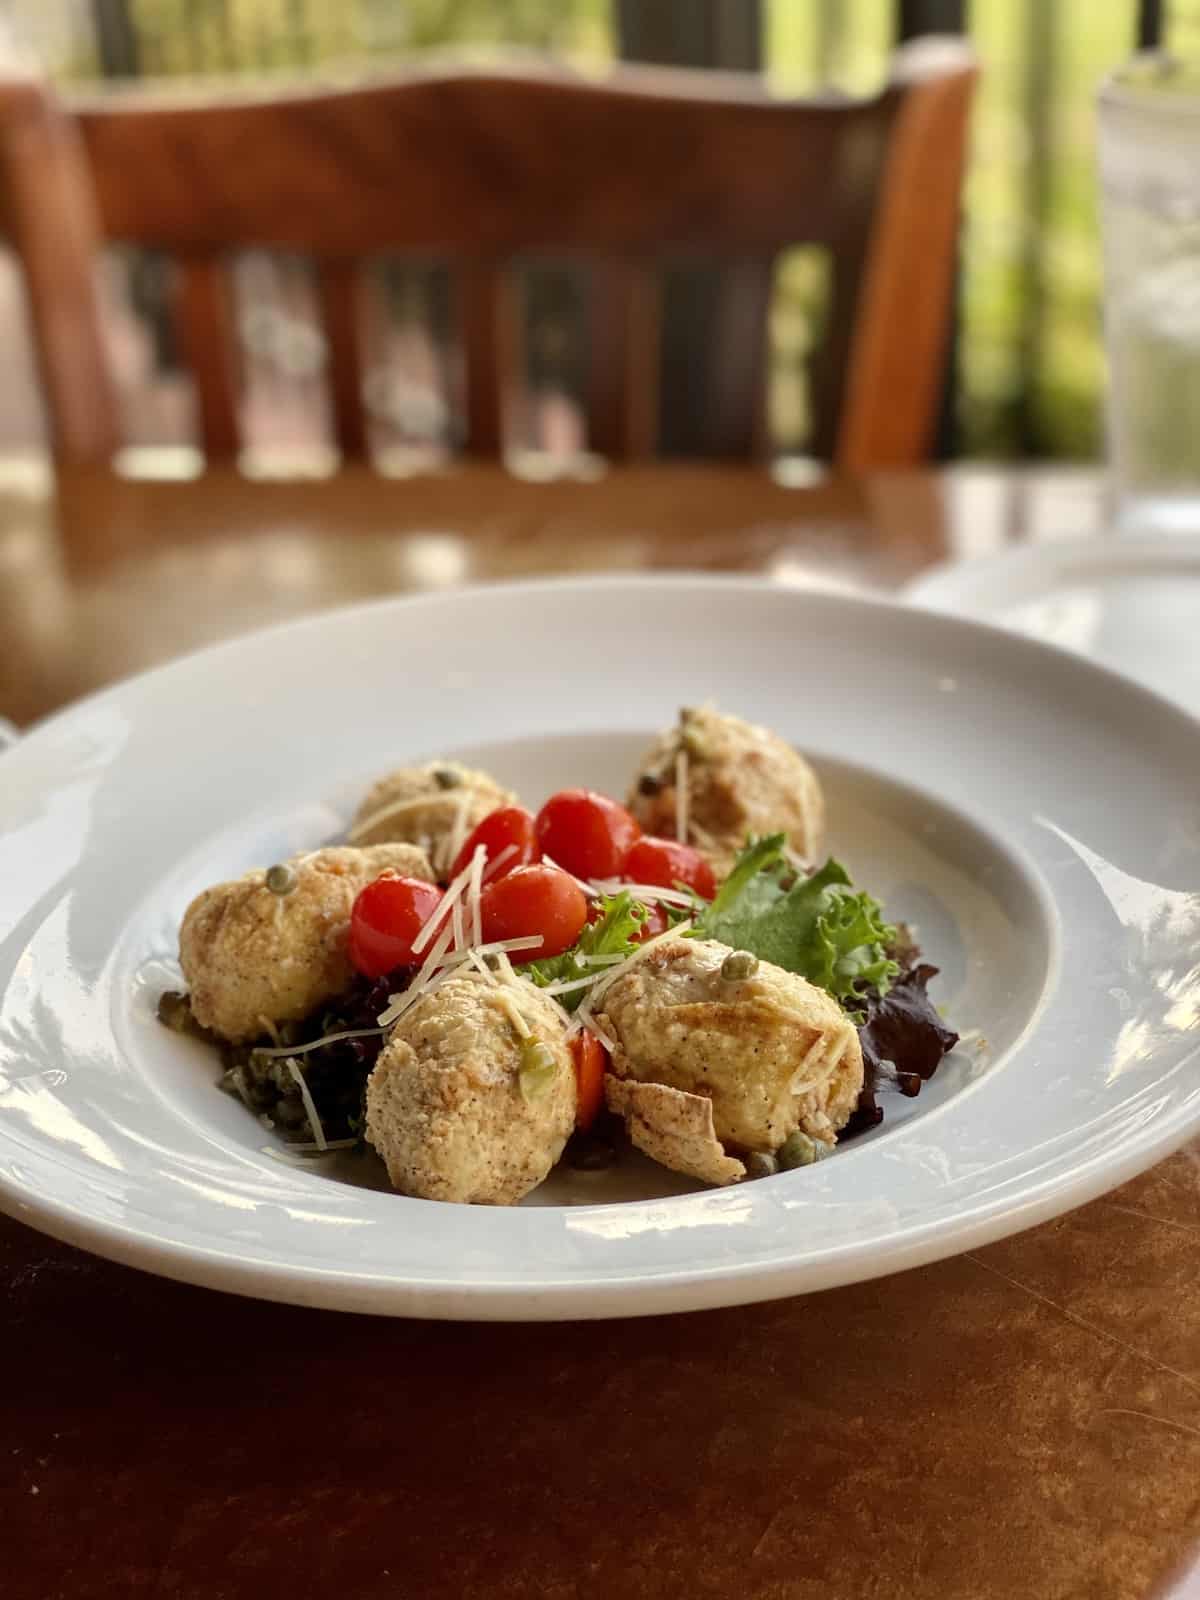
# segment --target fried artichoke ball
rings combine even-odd
[[[400,1020],[368,1079],[366,1094],[366,1138],[385,1160],[392,1185],[405,1194],[433,1200],[496,1205],[514,1204],[543,1181],[557,1161],[574,1126],[576,1106],[575,1075],[562,1012],[528,983],[496,985],[479,975],[458,975],[412,1005]],[[514,1009],[530,1033],[525,1039],[514,1022]]]
[[[357,892],[389,868],[404,876],[434,881],[427,855],[411,845],[383,845],[370,848],[332,847],[301,855],[280,866],[252,871],[203,891],[187,908],[180,931],[180,959],[196,1020],[231,1042],[242,1042],[270,1032],[270,1025],[301,1019],[320,1004],[345,990],[354,976],[346,949],[350,913]],[[273,893],[268,876],[284,891]]]
[[[479,821],[496,809],[516,803],[516,795],[500,786],[490,775],[446,761],[395,770],[374,783],[362,801],[349,832],[350,842],[357,845],[407,841],[424,849],[435,869],[445,877],[452,863],[452,853]]]
[[[722,1146],[743,1152],[774,1152],[798,1129],[829,1147],[854,1110],[863,1082],[863,1060],[856,1028],[828,993],[772,964],[743,957],[731,970],[754,969],[749,977],[726,979],[721,969],[733,952],[717,941],[681,939],[664,941],[612,984],[596,1020],[617,1045],[612,1067],[617,1076],[662,1085],[711,1099],[715,1134]]]
[[[727,875],[748,837],[784,832],[791,847],[809,862],[817,856],[824,827],[824,798],[816,775],[803,757],[772,731],[707,707],[682,709],[678,726],[663,733],[641,762],[627,804],[646,832],[675,837],[677,814],[676,773],[679,751],[687,753],[687,841],[706,855],[719,879]]]

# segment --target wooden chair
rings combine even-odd
[[[819,451],[847,469],[913,464],[927,455],[940,394],[952,300],[967,117],[975,67],[965,45],[928,39],[899,53],[889,85],[873,98],[770,99],[753,77],[629,68],[600,81],[526,70],[420,74],[341,87],[265,88],[218,94],[144,87],[66,102],[31,80],[0,85],[0,179],[12,238],[23,263],[55,451],[63,462],[107,461],[120,443],[95,290],[95,259],[102,242],[126,241],[165,250],[178,264],[177,330],[197,387],[201,438],[210,459],[238,450],[238,379],[230,311],[229,252],[252,245],[299,251],[314,257],[330,357],[329,378],[337,444],[348,459],[366,452],[358,325],[358,273],[363,260],[384,252],[445,256],[453,270],[467,375],[467,450],[490,457],[502,451],[505,384],[514,362],[513,261],[534,251],[587,260],[592,282],[589,442],[596,451],[621,460],[654,454],[658,413],[658,341],[662,264],[687,258],[755,266],[761,286],[745,337],[740,389],[761,394],[769,262],[796,242],[826,246],[832,266],[831,314],[817,376]]]

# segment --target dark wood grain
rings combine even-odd
[[[39,83],[16,80],[0,83],[0,201],[8,233],[23,265],[34,345],[51,435],[67,455],[79,460],[108,461],[119,443],[117,398],[105,351],[96,273],[101,234],[94,192],[86,167],[79,129],[59,114]]]
[[[662,317],[662,286],[660,278],[644,261],[609,259],[596,272],[591,308],[589,443],[600,454],[622,461],[640,461],[654,456],[658,436]]]
[[[318,285],[323,328],[329,355],[329,385],[335,439],[344,460],[359,460],[367,455],[367,432],[363,401],[363,366],[361,354],[362,324],[359,281],[355,262],[333,260],[321,263]]]
[[[886,158],[884,180],[865,258],[865,277],[857,306],[834,456],[846,471],[910,464],[925,453],[938,403],[942,371],[926,357],[931,350],[942,350],[953,289],[971,79],[966,74],[949,75],[917,74],[898,114]],[[907,247],[916,238],[923,240],[921,252]],[[929,160],[933,149],[941,151],[941,160]]]
[[[53,223],[82,192],[104,238],[137,242],[200,263],[247,244],[305,252],[316,258],[331,332],[333,409],[346,455],[360,455],[362,429],[344,274],[347,264],[386,251],[449,258],[464,285],[468,449],[493,455],[503,447],[502,401],[520,366],[504,336],[503,285],[515,259],[543,252],[619,263],[598,275],[593,436],[614,457],[647,455],[657,436],[657,317],[651,309],[667,262],[697,257],[733,263],[742,285],[716,338],[729,352],[730,382],[708,407],[713,453],[750,453],[760,446],[761,365],[770,265],[780,249],[804,241],[829,248],[838,285],[835,358],[821,393],[837,407],[820,438],[856,466],[914,464],[926,454],[943,363],[973,62],[960,43],[936,53],[903,52],[891,83],[871,98],[772,99],[754,77],[629,68],[598,82],[551,71],[442,71],[327,88],[311,85],[222,94],[136,90],[58,104],[47,90],[34,168],[17,173],[31,145],[15,135],[2,160],[23,195],[54,187],[43,229],[37,208],[26,205],[17,235],[39,321],[54,437],[63,460],[104,460],[111,442],[66,401],[74,382],[71,345],[50,337],[62,251],[75,252],[66,274],[81,282],[94,238]],[[214,456],[231,448],[221,428],[205,436]],[[0,115],[0,140],[20,120]]]
[[[232,456],[239,448],[238,384],[231,304],[231,287],[225,263],[217,253],[185,257],[180,265],[177,307],[183,351],[195,385],[200,439],[208,456],[218,458]]]
[[[974,1255],[872,1283],[778,1304],[641,1322],[536,1326],[424,1325],[257,1304],[170,1283],[102,1262],[0,1219],[0,1360],[8,1377],[0,1468],[4,1600],[251,1600],[273,1595],[438,1600],[1104,1600],[1190,1599],[1200,1578],[1200,1147],[1193,1146],[1099,1202]],[[390,482],[356,465],[323,482],[251,483],[226,466],[192,482],[138,482],[89,468],[37,473],[0,462],[0,714],[23,720],[197,644],[343,600],[527,573],[703,568],[886,591],[947,552],[984,554],[1011,541],[1097,531],[1104,515],[1103,479],[1093,473],[980,470],[824,479],[793,489],[749,468],[617,468],[595,481],[523,482],[488,464]]]
[[[493,458],[502,453],[505,442],[505,402],[507,389],[514,383],[518,319],[515,286],[510,272],[498,262],[482,258],[465,263],[458,271],[458,299],[466,385],[466,448],[470,455]]]

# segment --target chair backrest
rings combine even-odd
[[[99,245],[120,240],[164,250],[179,264],[178,333],[197,388],[202,441],[210,457],[228,456],[239,446],[238,381],[230,309],[229,252],[252,246],[303,251],[314,259],[330,356],[330,391],[338,445],[349,458],[365,454],[357,275],[364,260],[384,252],[443,256],[452,266],[467,376],[467,450],[489,456],[502,450],[504,385],[514,363],[513,261],[534,252],[586,258],[592,278],[589,443],[619,460],[651,454],[656,446],[658,341],[663,263],[688,258],[763,266],[797,242],[826,246],[832,266],[831,310],[817,380],[826,454],[847,468],[915,463],[927,453],[940,393],[952,296],[966,123],[975,65],[964,45],[938,40],[899,53],[890,83],[873,98],[771,99],[754,77],[626,68],[601,81],[527,70],[420,74],[337,87],[202,93],[141,87],[65,102],[34,81],[0,85],[0,170],[11,235],[23,262],[55,449],[62,460],[104,460],[120,442],[94,284]],[[748,338],[761,380],[766,296]]]

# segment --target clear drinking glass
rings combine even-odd
[[[1109,369],[1108,429],[1120,527],[1137,532],[1200,531],[1200,66],[1150,53],[1136,57],[1106,80],[1099,94],[1099,150],[1105,278],[1105,327]]]

